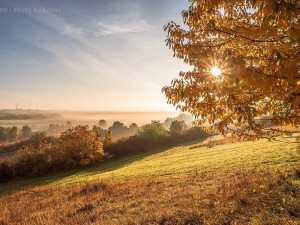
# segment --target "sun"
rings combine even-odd
[[[210,69],[212,70],[211,71],[212,75],[215,75],[213,76],[218,77],[222,72],[218,67],[214,67]]]

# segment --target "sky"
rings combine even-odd
[[[50,0],[18,0],[0,0],[0,108],[16,108],[16,101],[21,109],[41,109],[54,110],[58,108],[69,110],[129,111],[167,111],[174,110],[173,106],[167,104],[167,100],[161,89],[177,77],[180,71],[187,71],[191,69],[181,60],[174,58],[172,52],[165,44],[166,34],[162,27],[172,20],[182,25],[181,11],[188,8],[188,0]]]

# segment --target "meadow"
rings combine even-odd
[[[125,157],[91,167],[47,176],[40,178],[21,180],[0,185],[1,198],[0,205],[1,209],[0,224],[152,224],[300,224],[300,146],[289,139],[291,143],[283,142],[279,140],[270,142],[263,140],[252,142],[247,141],[207,147],[198,147],[201,141],[191,142],[177,147],[161,149],[147,153]]]

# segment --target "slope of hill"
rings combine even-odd
[[[243,142],[211,147],[193,148],[196,143],[191,143],[173,148],[161,150],[108,162],[94,167],[37,179],[32,179],[5,184],[0,187],[2,193],[0,206],[2,211],[0,215],[0,224],[36,224],[57,224],[61,223],[72,224],[215,224],[296,224],[300,222],[300,170],[300,150],[298,144],[281,142],[269,142],[262,140],[257,142]]]

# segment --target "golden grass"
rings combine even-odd
[[[300,175],[295,175],[295,170],[299,167],[300,151],[297,144],[289,144],[278,142],[269,142],[262,140],[257,142],[242,142],[211,147],[190,148],[199,144],[188,145],[136,156],[121,159],[90,168],[69,173],[65,173],[40,179],[34,179],[9,183],[1,186],[2,195],[0,200],[0,224],[170,224],[300,224]],[[31,183],[32,187],[26,188],[27,183]],[[12,189],[23,189],[16,191],[9,193]]]

